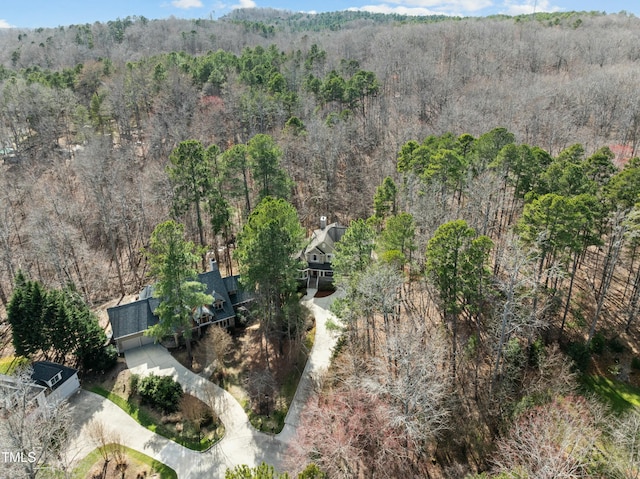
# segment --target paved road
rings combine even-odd
[[[336,319],[327,309],[337,294],[323,298],[313,298],[313,290],[308,295],[302,302],[312,310],[316,320],[316,335],[313,347],[285,421],[285,426],[280,434],[274,436],[262,433],[251,426],[247,416],[240,404],[226,391],[185,368],[172,357],[166,349],[158,345],[151,345],[126,352],[125,356],[128,366],[132,373],[143,375],[151,374],[171,376],[182,384],[184,390],[213,406],[225,427],[225,437],[209,450],[204,452],[196,452],[183,447],[142,427],[113,403],[88,391],[81,391],[71,399],[75,427],[79,432],[68,448],[71,459],[80,459],[93,449],[87,435],[87,425],[91,419],[99,419],[110,429],[120,434],[123,444],[140,451],[164,463],[176,471],[180,479],[210,478],[223,477],[226,469],[242,463],[253,467],[264,461],[279,468],[282,464],[289,443],[295,435],[300,419],[300,414],[315,386],[314,379],[328,368],[332,351],[338,337],[327,330],[326,323],[328,318]]]

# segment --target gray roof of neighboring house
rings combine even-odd
[[[153,297],[153,286],[147,286],[142,291],[138,300],[134,302],[117,306],[107,310],[113,333],[112,337],[116,339],[143,331],[158,323],[158,319],[154,312],[160,303],[160,299]],[[234,306],[251,299],[250,295],[241,289],[237,276],[222,278],[219,270],[215,266],[213,270],[198,275],[198,280],[205,285],[205,292],[213,296],[215,300],[223,300],[223,310],[212,308],[216,320],[228,319],[235,316]],[[229,290],[233,291],[235,288],[236,294],[229,295]]]
[[[42,386],[47,386],[47,382],[51,380],[56,374],[61,373],[61,380],[52,386],[51,390],[54,390],[61,385],[68,379],[78,372],[77,370],[60,364],[47,361],[37,361],[32,364],[33,373],[32,373],[31,378],[38,384]]]
[[[336,222],[326,226],[324,229],[316,229],[313,233],[308,245],[304,250],[303,254],[309,253],[315,249],[318,249],[321,253],[328,254],[332,254],[335,248],[335,244],[341,239],[347,229],[345,226],[341,226]]]

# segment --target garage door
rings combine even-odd
[[[135,348],[140,347],[147,344],[152,344],[154,340],[152,337],[148,336],[141,335],[136,337],[125,339],[120,341],[120,345],[119,352],[123,352],[127,350]]]

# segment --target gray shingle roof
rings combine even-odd
[[[224,282],[220,274],[219,270],[215,269],[215,270],[199,274],[198,277],[199,281],[206,285],[205,293],[218,296],[220,296],[223,301],[223,311],[215,309],[215,319],[220,320],[230,318],[236,316]]]
[[[244,290],[240,284],[239,280],[239,276],[235,275],[237,276],[233,276],[222,278],[229,293],[229,297],[234,308],[245,303],[254,299],[254,296],[249,292]]]
[[[55,375],[61,372],[61,380],[54,384],[51,389],[54,390],[61,385],[68,379],[75,374],[77,370],[60,364],[47,361],[37,361],[32,364],[33,373],[31,377],[36,383],[43,386],[47,386],[47,382],[51,380]]]
[[[336,222],[326,226],[324,229],[315,229],[308,244],[299,257],[304,261],[306,261],[306,254],[310,253],[315,249],[324,254],[333,254],[335,249],[335,243],[339,242],[346,230],[346,226],[341,226]]]
[[[146,298],[130,303],[117,306],[107,310],[112,329],[114,339],[130,335],[145,330],[158,323],[158,318],[152,313],[160,302],[154,298]]]
[[[147,285],[140,294],[140,299],[134,302],[110,308],[107,311],[112,328],[113,338],[116,339],[143,331],[158,323],[158,318],[154,313],[161,300],[152,296],[153,288]],[[241,289],[237,276],[222,278],[218,269],[198,274],[198,280],[206,286],[205,292],[211,295],[217,300],[222,300],[223,310],[211,308],[215,316],[215,320],[221,320],[235,317],[234,305],[247,301],[251,297]],[[235,289],[237,293],[231,299],[227,287]]]

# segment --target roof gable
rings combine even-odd
[[[47,361],[37,361],[32,364],[33,373],[32,373],[31,378],[39,385],[44,386],[48,386],[50,382],[55,376],[59,374],[61,375],[61,379],[50,387],[54,390],[72,376],[77,373],[77,370],[60,364]]]
[[[114,338],[119,338],[143,331],[158,323],[158,318],[153,313],[160,301],[155,298],[146,298],[134,302],[121,305],[111,308],[107,310]]]
[[[315,229],[307,246],[304,251],[304,255],[311,253],[315,250],[322,254],[333,254],[335,249],[335,245],[342,237],[346,231],[346,227],[342,226],[335,222],[322,229]]]
[[[199,274],[198,277],[199,281],[206,285],[205,292],[214,297],[215,300],[222,299],[223,303],[223,308],[221,313],[218,309],[216,313],[216,319],[225,319],[235,316],[235,314],[225,283],[222,278],[218,269],[214,269],[214,270]]]

